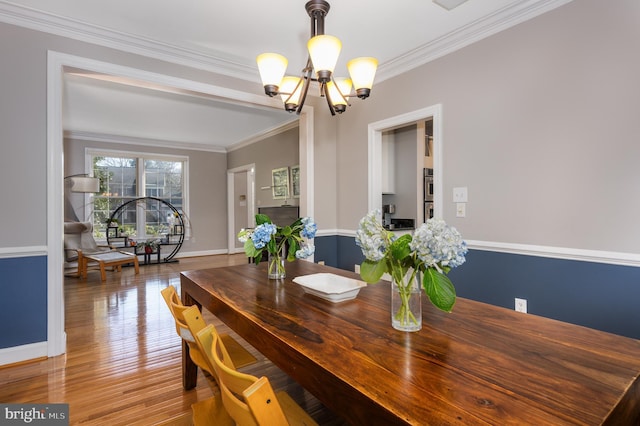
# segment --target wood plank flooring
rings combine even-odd
[[[198,387],[189,391],[183,391],[181,379],[181,342],[175,332],[173,320],[159,291],[169,285],[174,285],[180,293],[180,271],[247,263],[245,256],[240,254],[179,259],[178,263],[141,266],[139,275],[135,275],[133,268],[124,267],[122,272],[107,271],[107,282],[101,283],[99,270],[89,271],[87,280],[69,277],[65,278],[65,318],[67,338],[67,353],[60,356],[0,368],[0,403],[68,403],[70,407],[70,424],[99,425],[191,425],[191,404],[209,398],[218,390],[199,372]],[[342,420],[322,406],[312,395],[303,389],[211,314],[205,311],[205,319],[218,327],[219,331],[231,334],[257,357],[258,362],[241,370],[258,376],[267,375],[276,389],[284,389],[322,425],[342,425]]]

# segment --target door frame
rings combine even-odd
[[[63,145],[64,141],[63,112],[64,74],[69,70],[79,70],[107,74],[165,86],[171,88],[210,95],[260,107],[282,108],[281,100],[264,96],[177,77],[49,50],[47,54],[47,242],[47,355],[51,357],[66,353],[66,341],[64,308],[63,245]],[[300,123],[301,211],[308,215],[313,215],[313,152],[313,108],[306,106],[299,119]]]
[[[431,106],[368,124],[368,212],[377,209],[382,210],[382,132],[402,127],[429,119],[433,119],[433,134],[434,158],[433,162],[434,174],[434,217],[443,217],[443,147],[442,124],[442,104],[436,104]],[[417,176],[418,180],[422,181],[422,176]]]
[[[248,227],[255,227],[255,216],[253,213],[255,209],[255,163],[245,165],[227,170],[227,190],[228,242],[228,250],[229,254],[242,252],[235,247],[236,236],[235,217],[235,182],[234,175],[238,173],[247,173],[247,186],[248,190],[247,199],[247,219]]]

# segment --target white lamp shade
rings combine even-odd
[[[333,73],[342,46],[340,40],[336,37],[329,35],[319,35],[311,38],[308,42],[308,50],[316,73],[323,71],[327,71]]]
[[[88,176],[74,176],[69,178],[71,184],[70,189],[71,192],[88,193],[95,193],[99,192],[100,179]]]
[[[284,75],[289,61],[284,56],[274,53],[264,53],[259,55],[258,55],[256,59],[263,86],[272,85],[279,86]]]
[[[334,81],[327,82],[327,90],[329,91],[329,95],[334,106],[341,105],[347,105],[347,101],[346,99],[350,94],[352,86],[352,81],[348,78],[335,78]]]
[[[355,88],[356,90],[361,89],[370,89],[372,88],[378,64],[377,59],[372,57],[359,57],[351,60],[347,63],[347,67]]]
[[[302,91],[302,84],[298,85],[300,78],[292,76],[285,76],[282,80],[280,89],[282,101],[287,104],[298,105],[299,103]]]

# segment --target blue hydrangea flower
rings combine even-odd
[[[268,244],[271,239],[272,235],[275,235],[277,231],[276,225],[269,223],[263,223],[255,228],[251,236],[255,249],[262,249]]]
[[[310,239],[316,238],[315,237],[317,230],[317,225],[316,225],[311,217],[305,217],[301,220],[303,227],[301,231],[301,236]]]
[[[307,243],[301,243],[300,245],[300,249],[296,251],[295,256],[299,259],[304,259],[314,254],[315,250],[315,246],[311,244]]]

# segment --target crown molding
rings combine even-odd
[[[0,0],[0,21],[27,28],[144,56],[253,82],[256,80],[257,68],[243,63],[241,58],[234,59],[218,57],[145,38],[112,30],[14,4],[4,0]],[[513,26],[574,0],[523,0],[439,38],[380,65],[375,80],[380,82],[408,71]]]
[[[0,0],[0,21],[30,29],[73,39],[173,63],[229,76],[249,81],[255,81],[258,69],[242,63],[240,59],[235,60],[227,58],[216,57],[192,50],[125,33],[86,23]]]
[[[225,147],[217,145],[211,145],[200,143],[177,141],[153,139],[120,135],[105,134],[92,132],[80,131],[64,130],[64,139],[75,139],[95,142],[112,143],[134,145],[159,147],[183,150],[190,150],[211,152],[218,153],[225,153],[228,151]]]
[[[227,148],[227,152],[234,151],[265,139],[270,137],[275,136],[284,132],[299,127],[299,123],[298,116],[294,116],[296,117],[291,121],[283,125],[280,125],[264,131],[252,136],[245,140],[231,145]]]
[[[376,83],[396,76],[460,49],[530,19],[568,3],[574,0],[523,0],[485,17],[456,30],[446,34],[430,43],[426,44],[382,64],[376,74]]]

